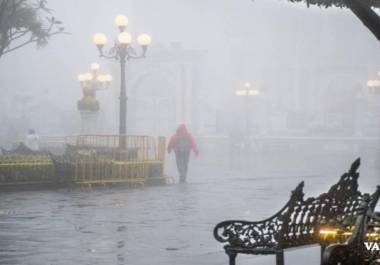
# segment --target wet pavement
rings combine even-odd
[[[226,219],[239,219],[258,220],[273,214],[283,206],[289,197],[291,191],[303,178],[306,182],[305,190],[308,196],[313,196],[327,189],[332,181],[320,176],[306,176],[300,177],[288,176],[256,177],[240,176],[232,173],[211,177],[199,176],[190,178],[189,183],[155,187],[147,187],[138,189],[104,188],[93,190],[76,190],[7,192],[0,194],[0,264],[39,264],[113,264],[117,265],[128,264],[140,265],[171,264],[227,264],[227,258],[222,250],[222,246],[213,238],[212,231],[215,224]],[[318,250],[312,248],[300,252],[296,256],[293,251],[286,254],[293,265],[299,260],[300,255],[315,256],[315,264],[318,264]],[[254,258],[240,258],[240,264],[274,264],[274,256]]]

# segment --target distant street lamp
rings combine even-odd
[[[98,73],[100,67],[98,63],[91,63],[91,72],[83,73],[84,74],[79,74],[77,78],[82,88],[83,92],[83,97],[78,103],[78,109],[81,111],[99,111],[99,104],[96,98],[96,91],[108,88],[112,80],[112,75],[108,74],[103,75]]]
[[[256,89],[252,88],[252,86],[250,82],[246,82],[243,87],[242,89],[238,89],[235,91],[235,95],[238,96],[255,96],[260,94],[260,91]]]
[[[367,86],[369,89],[371,93],[375,94],[378,89],[380,89],[380,80],[368,80],[367,82]]]
[[[107,42],[107,37],[102,33],[98,33],[94,35],[93,40],[99,51],[99,56],[109,59],[113,59],[118,60],[120,64],[121,74],[120,94],[119,127],[119,134],[125,136],[127,132],[126,120],[127,116],[127,104],[126,81],[126,61],[132,59],[146,58],[145,57],[148,46],[151,44],[151,39],[149,35],[145,34],[138,35],[137,42],[141,47],[143,52],[139,55],[136,55],[136,50],[131,46],[132,38],[131,34],[125,31],[128,24],[128,18],[123,15],[118,15],[115,19],[115,23],[118,28],[120,32],[117,37],[113,47],[105,54],[102,49]],[[119,146],[121,148],[126,148],[126,141],[125,137],[120,137]]]
[[[248,139],[250,135],[250,116],[249,109],[250,101],[249,99],[254,96],[256,96],[260,94],[260,91],[257,89],[253,88],[250,82],[245,82],[243,88],[235,90],[235,95],[239,97],[244,97],[245,101],[245,105],[246,123],[246,135]]]
[[[251,134],[250,130],[251,124],[250,125],[251,116],[250,109],[249,107],[251,102],[250,101],[251,98],[260,94],[260,91],[252,86],[250,82],[245,82],[242,88],[235,90],[235,96],[244,98],[245,102],[245,112],[246,138],[246,144],[245,144],[247,159],[246,157],[247,165],[247,171],[249,166],[250,148],[250,134]]]
[[[368,88],[369,89],[371,94],[378,94],[380,91],[380,80],[368,80],[366,84]],[[378,71],[378,75],[380,76],[380,71]]]
[[[82,120],[81,133],[92,133],[97,132],[97,124],[98,112],[100,108],[99,103],[96,98],[96,91],[101,90],[108,88],[112,80],[112,76],[108,74],[104,75],[98,73],[100,67],[98,63],[91,63],[91,71],[83,74],[79,74],[77,78],[82,88],[83,94],[82,99],[78,100],[77,107],[81,114]]]

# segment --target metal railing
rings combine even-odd
[[[74,171],[73,182],[81,184],[96,184],[119,183],[119,182],[128,183],[144,184],[147,179],[157,177],[163,177],[163,167],[165,156],[165,137],[160,137],[156,138],[151,136],[123,135],[79,135],[81,136],[67,137],[65,140],[69,150],[77,157],[73,163]],[[119,149],[120,137],[124,138],[126,145]]]
[[[79,136],[74,136],[66,137],[65,141],[68,146],[77,150],[88,151],[94,151],[100,157],[111,159],[133,161],[159,160],[164,158],[163,154],[165,146],[161,144],[166,142],[164,137],[159,137],[157,138],[149,136],[127,135],[129,136],[121,135],[81,135]],[[126,144],[124,148],[119,148],[120,138],[125,139]]]
[[[3,184],[17,183],[36,182],[50,182],[54,180],[54,173],[53,164],[51,160],[48,155],[25,155],[13,154],[11,155],[0,155],[0,183]]]

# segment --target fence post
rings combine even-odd
[[[158,137],[158,160],[164,163],[165,162],[166,146],[166,138],[162,136]]]

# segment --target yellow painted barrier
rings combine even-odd
[[[143,186],[147,180],[160,179],[164,179],[163,165],[164,165],[166,145],[165,141],[165,137],[156,138],[148,136],[136,136],[132,135],[124,136],[126,140],[126,144],[125,148],[119,148],[119,135],[81,135],[73,137],[67,137],[66,142],[75,152],[78,158],[75,162],[74,178],[74,183],[87,185],[98,184],[123,183]]]
[[[19,155],[14,154],[10,155],[0,155],[0,185],[4,184],[17,183],[47,182],[53,181],[54,177],[53,178],[54,173],[53,164],[48,156],[40,155]]]

